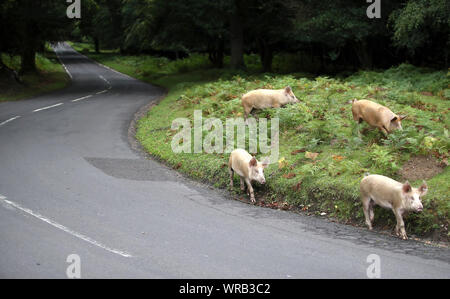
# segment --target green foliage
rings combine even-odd
[[[54,52],[47,51],[37,55],[36,59],[37,73],[31,73],[23,75],[22,78],[24,85],[13,84],[9,81],[0,80],[0,102],[18,100],[32,97],[47,92],[63,88],[68,84],[69,79],[65,71],[59,62]],[[2,54],[0,54],[3,62],[11,69],[18,70],[20,69],[21,61],[19,56],[13,56]]]
[[[406,48],[413,53],[422,47],[429,46],[438,45],[442,47],[448,47],[450,42],[449,38],[450,30],[450,3],[446,0],[412,0],[407,2],[405,6],[393,12],[390,17],[390,23],[393,28],[393,39],[396,45]],[[440,47],[439,51],[445,49]],[[445,52],[448,54],[448,48]]]
[[[390,89],[388,96],[395,100],[402,99],[402,97],[406,97],[404,101],[409,103],[411,94],[405,93],[405,91],[414,92],[432,92],[433,94],[437,94],[448,87],[450,83],[450,74],[446,71],[437,71],[432,69],[415,67],[409,64],[404,63],[396,67],[393,67],[383,72],[371,71],[360,71],[350,76],[347,80],[349,83],[356,84],[363,84],[374,85],[388,89]]]
[[[375,144],[371,147],[369,156],[371,161],[373,164],[372,168],[379,172],[384,174],[384,175],[392,177],[396,172],[399,168],[395,161],[395,159],[387,148]]]
[[[440,122],[430,121],[431,111],[424,111],[414,104],[418,100],[429,105],[434,105],[438,111],[445,111],[446,103],[439,97],[420,94],[423,86],[411,84],[406,78],[416,80],[417,76],[434,77],[440,82],[447,80],[446,75],[441,72],[437,75],[404,65],[400,69],[417,72],[414,76],[404,73],[402,77],[397,68],[381,72],[361,72],[346,79],[337,79],[322,77],[311,79],[289,75],[235,74],[224,71],[215,74],[220,78],[210,82],[199,81],[186,84],[170,84],[178,75],[162,79],[171,89],[168,97],[150,111],[146,118],[140,119],[137,137],[147,151],[192,176],[204,180],[214,179],[214,186],[226,187],[228,174],[224,166],[228,158],[226,154],[175,155],[169,146],[173,132],[165,129],[159,130],[155,129],[168,127],[173,119],[180,117],[193,118],[192,111],[197,108],[203,111],[203,117],[219,118],[223,120],[242,116],[241,95],[247,91],[258,88],[281,88],[289,84],[302,103],[288,105],[279,109],[265,109],[256,112],[256,117],[280,118],[280,158],[283,166],[280,170],[275,163],[266,170],[267,185],[254,187],[257,193],[265,192],[265,201],[279,200],[312,213],[324,212],[343,221],[356,221],[363,224],[363,218],[359,195],[359,183],[365,172],[383,174],[399,180],[398,170],[411,155],[439,152],[444,157],[448,157],[448,133],[443,124],[448,124],[446,112]],[[349,101],[356,95],[372,96],[396,110],[408,112],[409,117],[403,121],[404,130],[395,132],[386,137],[376,130],[368,129],[360,139],[355,131]],[[409,217],[406,222],[409,231],[421,235],[436,231],[442,232],[444,227],[448,227],[449,204],[441,198],[448,188],[448,184],[441,181],[450,178],[447,170],[428,181],[431,190],[424,202],[426,209],[423,213]],[[395,221],[389,211],[377,209],[375,223],[392,225]],[[401,103],[391,100],[388,96],[393,92],[402,97]],[[306,156],[305,151],[319,153],[314,161]],[[419,131],[414,126],[425,124]],[[392,82],[388,82],[387,78],[392,78]]]
[[[2,1],[0,8],[0,53],[7,53],[11,55],[21,55],[21,64],[20,73],[36,72],[36,52],[43,50],[46,42],[58,40],[64,40],[72,30],[72,22],[67,18],[66,13],[67,6],[65,2],[57,2],[48,0],[34,1],[14,0]]]

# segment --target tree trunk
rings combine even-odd
[[[98,37],[94,37],[95,52],[97,53],[101,53],[100,52],[99,38]]]
[[[216,40],[216,45],[214,45],[214,42],[208,46],[208,53],[209,59],[213,65],[217,68],[223,68],[224,49],[225,45],[224,44],[224,40],[220,38],[217,42]]]
[[[34,42],[31,40],[27,40],[29,41],[26,41],[21,53],[21,66],[20,73],[22,74],[36,71],[36,65],[35,60],[36,52]]]
[[[272,49],[268,43],[264,40],[259,38],[258,42],[260,50],[260,55],[261,63],[263,68],[263,72],[271,72],[272,70],[273,53]]]
[[[6,65],[4,64],[2,60],[1,53],[0,54],[0,79],[5,78],[5,77],[12,82],[19,83],[23,83],[18,74],[15,70],[11,69]]]
[[[236,7],[230,18],[230,24],[231,46],[231,69],[245,69],[244,56],[244,44],[243,27],[241,17],[239,14],[238,7]],[[235,4],[238,6],[238,3]]]
[[[362,41],[358,42],[355,43],[355,51],[356,53],[361,66],[364,69],[371,69],[373,66],[372,52],[369,46],[368,47],[368,43],[367,39]]]

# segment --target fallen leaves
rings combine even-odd
[[[423,110],[421,111],[426,111],[437,112],[437,106],[433,104],[429,103],[425,103],[421,101],[416,101],[410,106],[416,109]]]
[[[291,209],[291,205],[290,205],[286,202],[279,202],[273,201],[275,202],[261,202],[259,206],[266,207],[274,209],[287,210]]]
[[[296,176],[296,174],[294,173],[287,173],[289,174],[285,174],[284,173],[283,178],[290,179]]]
[[[333,160],[337,161],[338,162],[343,161],[341,160],[345,159],[345,157],[340,155],[332,155]]]
[[[318,158],[319,153],[310,152],[306,152],[305,155],[305,157],[312,160],[316,160],[317,156]]]
[[[291,152],[291,155],[295,155],[299,153],[306,152],[306,149],[304,148],[300,149],[298,149]]]
[[[295,191],[300,191],[302,183],[302,181],[299,181],[297,184],[293,185],[292,189]]]
[[[281,169],[287,166],[288,164],[288,163],[283,156],[278,162],[278,168]]]

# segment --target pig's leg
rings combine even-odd
[[[388,132],[384,127],[384,126],[380,127],[379,128],[384,135],[385,136],[387,136],[389,133]]]
[[[370,207],[370,201],[371,201],[370,197],[366,196],[362,196],[362,200],[364,216],[365,216],[365,221],[370,231],[371,229],[372,231],[372,223],[370,217],[370,211],[369,213]]]
[[[256,201],[254,195],[254,191],[251,184],[250,179],[246,178],[245,181],[247,185],[248,190],[250,195],[250,199],[252,203],[255,203]]]
[[[252,107],[248,107],[244,106],[244,114],[245,124],[248,125],[248,117],[249,115],[252,111],[253,110]]]
[[[402,211],[399,209],[393,209],[393,211],[397,221],[397,224],[395,229],[396,235],[404,240],[408,239],[407,238],[403,219],[402,215]]]
[[[240,179],[240,187],[241,191],[245,191],[245,187],[244,180],[241,176]]]
[[[357,124],[358,137],[361,138],[361,132],[360,127],[361,129],[361,124],[363,121],[363,119],[361,118],[359,118]]]
[[[374,219],[374,206],[375,204],[373,200],[370,200],[369,208],[369,212],[370,222],[373,223]]]
[[[234,172],[232,168],[229,168],[230,180],[230,188],[233,188],[233,178]]]

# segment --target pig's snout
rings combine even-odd
[[[422,212],[423,210],[423,205],[422,204],[417,208],[417,212]]]
[[[264,178],[260,180],[260,184],[264,185],[266,182],[266,180]]]

